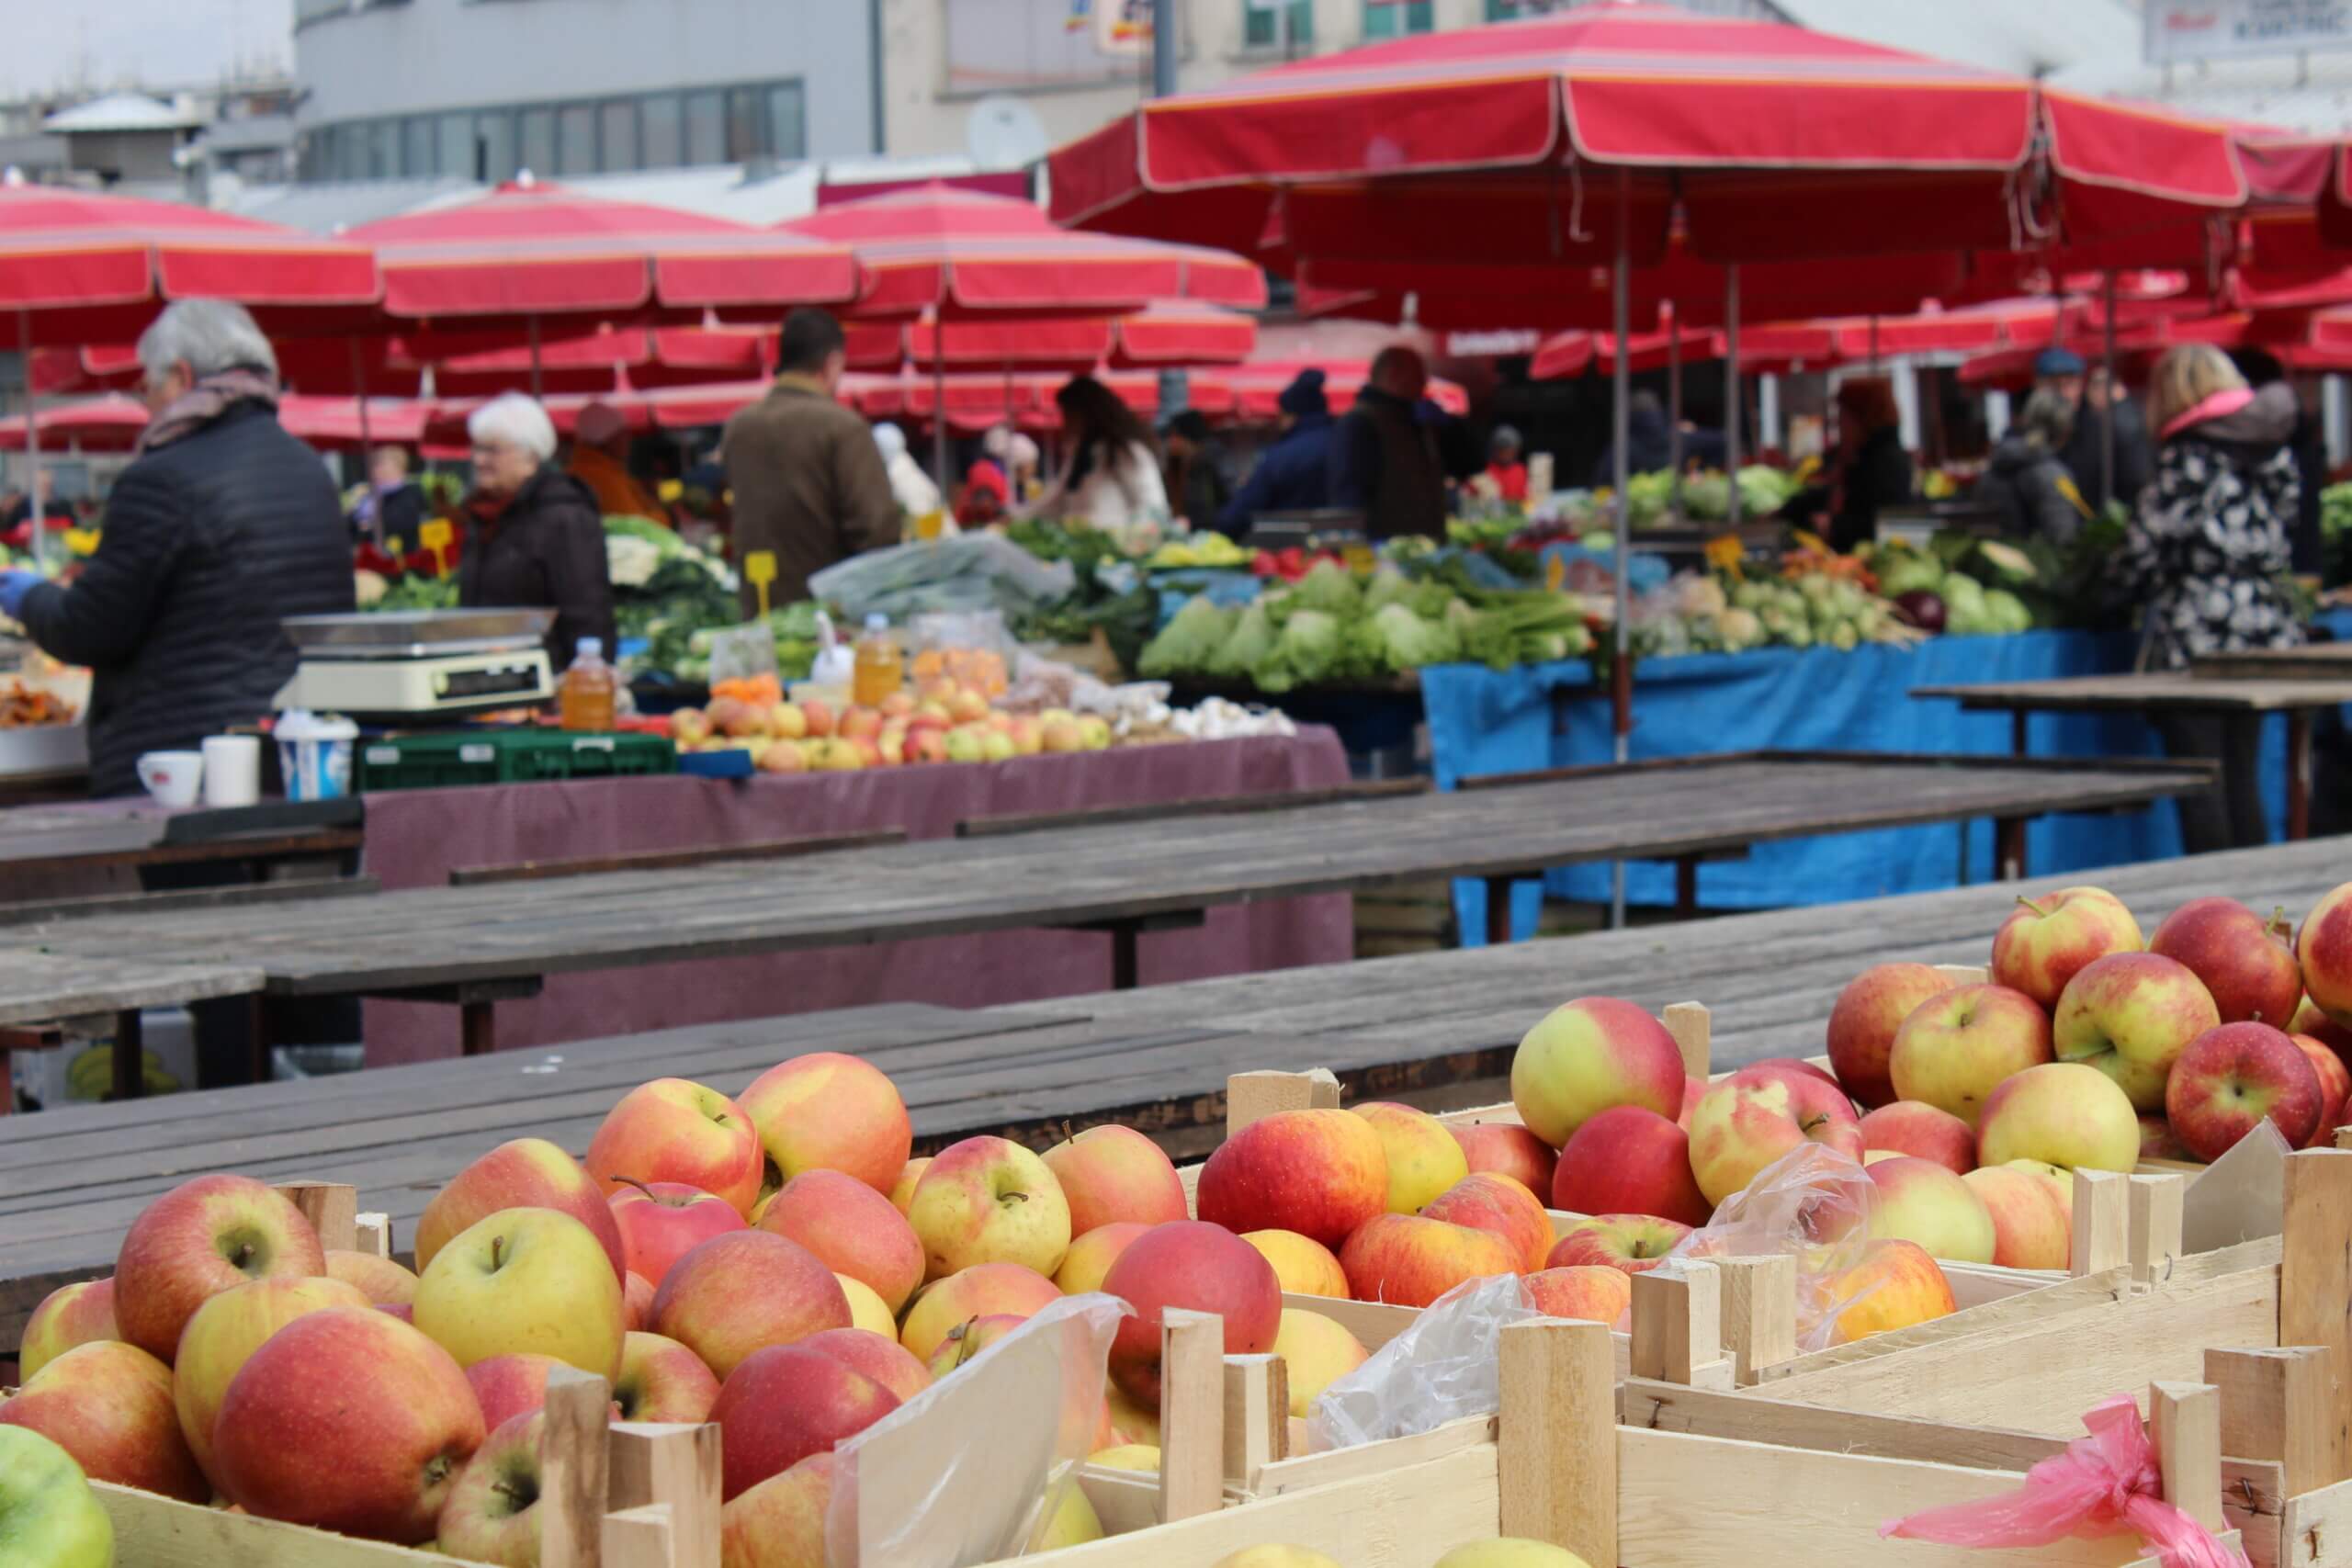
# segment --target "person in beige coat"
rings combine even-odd
[[[739,567],[753,551],[772,550],[777,565],[769,602],[777,607],[806,598],[810,576],[848,557],[900,542],[901,515],[879,450],[865,419],[835,400],[835,391],[846,365],[845,340],[838,322],[824,310],[799,307],[788,314],[782,331],[778,377],[764,399],[735,414],[725,429],[720,453],[733,498],[733,553]],[[757,591],[745,580],[745,615],[756,614]]]

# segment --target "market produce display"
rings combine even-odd
[[[1043,752],[1066,753],[1105,750],[1116,739],[1112,722],[1098,714],[1078,714],[1060,705],[1021,713],[995,705],[1005,687],[940,675],[918,680],[913,689],[894,694],[874,707],[852,705],[839,710],[821,698],[787,702],[775,680],[718,682],[707,707],[682,709],[669,716],[670,735],[681,751],[709,752],[739,749],[749,752],[753,766],[765,773],[843,772],[900,764],[994,761]]]

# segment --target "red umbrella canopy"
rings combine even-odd
[[[149,422],[151,413],[142,400],[120,394],[110,393],[85,400],[40,409],[37,429],[41,445],[53,450],[70,442],[95,452],[129,451]],[[0,419],[0,450],[23,451],[27,443],[27,417],[21,413]]]
[[[869,280],[857,311],[864,316],[934,314],[949,320],[970,312],[1118,313],[1140,310],[1155,299],[1182,299],[1253,310],[1265,305],[1263,276],[1254,265],[1232,254],[1195,247],[1072,233],[1057,229],[1035,203],[934,184],[835,206],[783,226],[790,233],[853,248]]]
[[[1125,369],[1238,363],[1257,346],[1257,324],[1254,317],[1218,307],[1182,300],[1164,300],[1132,314],[1114,317],[1021,317],[1012,320],[972,319],[900,323],[876,321],[851,323],[847,331],[850,364],[856,368],[894,370],[904,365],[927,371],[937,365],[948,371],[1088,370],[1102,364]]]
[[[593,313],[604,318],[699,319],[706,310],[776,312],[799,304],[847,305],[860,293],[859,265],[845,246],[656,206],[595,197],[552,184],[515,180],[478,199],[355,227],[345,237],[372,249],[382,270],[386,312],[402,318],[478,318]]]
[[[18,183],[0,183],[0,344],[72,345],[134,340],[164,303],[203,296],[243,302],[273,332],[342,331],[367,321],[382,292],[375,259],[364,247],[194,206]]]
[[[1074,225],[1311,259],[1380,258],[1521,265],[1609,262],[1622,224],[1637,265],[1659,261],[1678,206],[1698,253],[1713,261],[1757,261],[1901,251],[1999,250],[2064,236],[2077,243],[2187,225],[2243,204],[2248,188],[2227,129],[2043,91],[2036,84],[1779,24],[1704,17],[1661,5],[1600,5],[1550,17],[1408,38],[1276,67],[1212,89],[1159,99],[1051,156],[1054,216]]]

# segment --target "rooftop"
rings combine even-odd
[[[50,115],[42,123],[44,130],[60,134],[167,131],[197,129],[204,123],[200,118],[144,95],[125,93],[103,96]]]

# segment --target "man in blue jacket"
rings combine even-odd
[[[1334,423],[1329,412],[1321,368],[1303,369],[1277,400],[1283,421],[1281,436],[1262,453],[1248,479],[1218,515],[1218,530],[1238,538],[1247,534],[1252,519],[1260,513],[1321,510],[1329,505],[1328,460]]]

